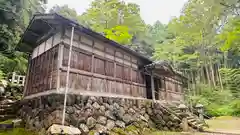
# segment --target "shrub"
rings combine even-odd
[[[192,104],[194,106],[199,103],[203,104],[205,108],[205,113],[209,116],[215,117],[220,116],[240,116],[240,100],[236,98],[233,96],[232,91],[228,90],[212,89],[205,85],[201,85],[202,88],[201,93],[200,95],[194,96],[189,96],[188,99]],[[199,87],[198,85],[197,87]]]
[[[233,110],[232,115],[235,116],[240,116],[240,100],[239,99],[232,101],[230,104],[230,105]]]

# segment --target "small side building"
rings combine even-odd
[[[186,78],[178,73],[176,73],[166,61],[154,62],[138,53],[103,36],[103,35],[93,31],[75,22],[57,14],[38,14],[33,17],[19,44],[20,51],[27,52],[29,53],[29,65],[25,84],[24,97],[27,99],[55,93],[64,93],[67,87],[69,93],[73,94],[97,96],[117,97],[126,98],[166,100],[171,101],[183,101],[184,97],[183,83]]]

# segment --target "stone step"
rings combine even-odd
[[[11,114],[15,114],[17,112],[16,109],[12,108],[7,108],[3,109],[0,109],[0,115]]]
[[[199,127],[203,127],[205,125],[201,123],[200,123],[195,126]]]
[[[168,107],[174,110],[178,110],[180,109],[174,106],[170,106],[172,107]]]
[[[174,110],[175,113],[183,113],[179,110]]]
[[[11,108],[12,106],[13,105],[5,104],[0,104],[0,109]]]
[[[192,124],[196,126],[200,124],[201,124],[203,123],[199,121],[190,122],[192,123]]]
[[[190,116],[186,118],[188,119],[186,120],[195,119],[195,117],[194,116]]]
[[[16,115],[0,115],[0,121],[4,121],[10,119],[16,118]]]
[[[18,101],[10,100],[2,100],[1,102],[0,100],[0,104],[7,104],[11,105],[16,103]]]
[[[175,113],[176,115],[180,117],[181,115],[182,117],[182,113]]]
[[[197,120],[195,119],[189,119],[188,122],[195,122]]]

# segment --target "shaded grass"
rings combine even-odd
[[[0,122],[0,124],[11,124],[13,119],[11,119],[4,121]]]
[[[12,128],[14,129],[1,130],[0,128],[0,135],[39,135],[31,131],[29,131],[23,128]],[[10,119],[5,121],[0,122],[0,124],[12,124],[12,120],[14,119]]]
[[[13,128],[15,129],[5,131],[1,131],[0,129],[0,135],[38,135],[38,134],[27,130],[23,128]]]

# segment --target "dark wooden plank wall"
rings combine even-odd
[[[92,56],[86,53],[80,52],[73,48],[71,63],[71,71],[69,77],[69,85],[70,89],[81,90],[85,90],[98,92],[102,92],[118,94],[130,96],[141,97],[146,97],[145,87],[144,82],[143,75],[137,69],[133,69],[130,67],[119,64],[116,64],[116,73],[114,67],[114,61],[111,61],[101,58],[95,56],[93,59],[93,66],[91,62]],[[66,69],[60,72],[60,88],[64,88],[66,84],[66,73],[68,56],[69,51],[68,47],[64,47],[63,56],[63,69]],[[91,68],[93,68],[93,74],[91,74]],[[131,77],[131,69],[132,71],[132,80]],[[116,75],[116,78],[113,77]]]
[[[183,85],[177,78],[173,77],[172,78],[166,77],[161,77],[160,79],[160,77],[155,80],[157,80],[157,84],[156,84],[159,89],[156,95],[160,98],[158,99],[167,100],[173,101],[174,99],[175,101],[179,100],[183,100],[184,96]]]
[[[70,84],[69,85],[70,89],[79,90],[77,91],[83,90],[97,92],[103,92],[138,97],[146,97],[146,90],[144,80],[144,75],[136,67],[123,62],[133,63],[136,65],[138,64],[136,60],[132,60],[132,58],[123,52],[114,50],[114,47],[106,46],[102,45],[95,41],[91,42],[88,39],[80,37],[77,39],[75,35],[71,59],[71,67],[69,79]],[[60,88],[65,88],[66,82],[66,74],[67,64],[69,53],[69,37],[64,37],[63,59],[62,61],[63,65],[60,75]],[[92,48],[87,51],[82,48],[87,48],[85,47]]]
[[[57,45],[47,51],[36,57],[30,60],[28,77],[26,89],[24,97],[25,96],[26,96],[37,93],[42,92],[53,89],[56,89],[57,87],[57,68],[58,60],[57,62],[58,56],[58,48],[59,46]]]

